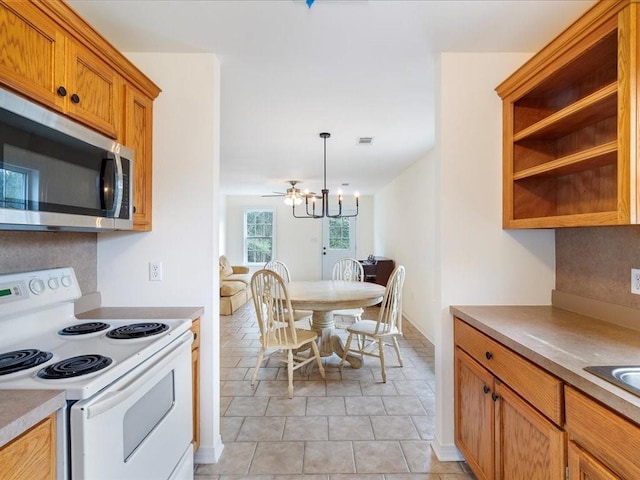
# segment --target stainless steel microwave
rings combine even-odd
[[[0,88],[0,230],[51,230],[96,231],[125,230],[133,228],[133,152],[119,143],[8,91]]]

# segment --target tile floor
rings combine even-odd
[[[317,371],[305,377],[298,370],[294,377],[294,399],[287,398],[286,368],[284,364],[270,360],[264,361],[254,388],[249,384],[259,348],[259,337],[253,304],[249,302],[233,315],[221,317],[221,433],[225,447],[218,464],[196,466],[195,480],[347,480],[351,479],[374,480],[474,480],[465,463],[438,461],[430,448],[434,430],[434,347],[411,324],[404,323],[404,336],[400,341],[404,367],[400,368],[392,348],[385,350],[387,369],[387,384],[382,384],[378,358],[367,357],[361,369],[352,369],[346,365],[341,375],[338,356],[324,358],[327,379],[322,380]],[[376,307],[367,310],[364,317],[375,318]]]

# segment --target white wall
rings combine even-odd
[[[434,154],[434,150],[411,166],[375,195],[375,246],[380,255],[394,259],[397,265],[404,265],[406,269],[405,284],[403,290],[403,315],[428,338],[433,342],[435,325],[432,318],[427,314],[434,302],[438,301],[435,287],[437,280],[435,251],[436,171],[435,166],[437,158]]]
[[[456,457],[454,445],[453,379],[453,330],[449,305],[480,304],[550,304],[555,278],[555,250],[553,230],[504,231],[501,227],[502,197],[502,130],[501,101],[493,89],[526,60],[530,54],[472,53],[445,53],[440,56],[439,99],[436,140],[439,144],[439,187],[437,257],[440,262],[440,304],[429,313],[435,318],[436,370],[436,407],[437,413],[435,450],[441,458]]]
[[[217,260],[218,253],[219,129],[219,108],[220,68],[217,58],[211,54],[183,54],[135,53],[127,56],[164,90],[154,103],[153,166],[153,231],[146,233],[123,233],[103,234],[98,236],[98,289],[102,294],[103,306],[204,306],[201,324],[201,447],[196,458],[199,463],[210,463],[218,459],[222,449],[219,424],[219,308]],[[150,260],[162,261],[164,278],[161,282],[148,282],[148,264]]]
[[[276,211],[276,258],[286,263],[294,280],[315,280],[321,277],[322,220],[316,219],[299,219],[292,216],[291,207],[285,205],[281,198],[254,196],[226,196],[226,248],[224,252],[232,265],[241,265],[243,261],[243,230],[244,210],[248,208],[270,208]],[[359,214],[356,218],[356,249],[358,258],[364,258],[373,252],[373,197],[363,195],[360,199]]]

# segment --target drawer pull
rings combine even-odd
[[[64,97],[67,95],[67,91],[64,86],[59,86],[57,90],[58,95],[62,97]]]
[[[487,360],[491,360],[493,358],[493,354],[492,353],[487,351],[485,354],[485,356]]]
[[[491,397],[494,402],[498,400],[498,395],[494,392]]]
[[[487,385],[484,385],[483,387],[483,391],[485,394],[489,393],[490,389]]]
[[[80,97],[76,94],[74,93],[71,97],[71,102],[75,104],[81,103],[80,102]]]

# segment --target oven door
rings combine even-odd
[[[186,452],[191,452],[192,431],[191,368],[191,351],[192,333],[188,332],[163,350],[93,397],[76,403],[70,409],[70,432],[71,480],[124,480],[155,479],[162,480],[174,477],[173,471],[186,472],[184,478],[193,479],[193,457]],[[185,457],[188,464],[185,469]]]

